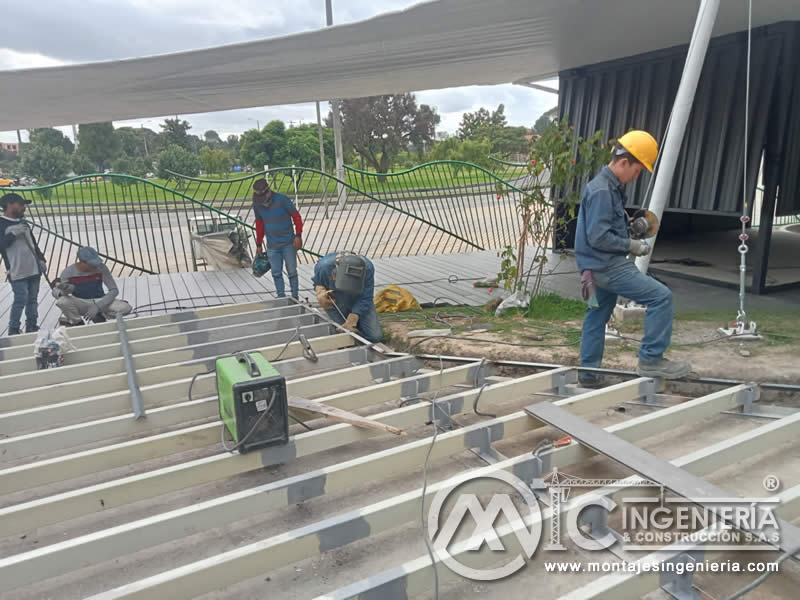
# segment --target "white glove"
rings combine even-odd
[[[94,302],[92,302],[87,311],[85,315],[85,318],[90,321],[94,319],[100,311],[100,307]]]
[[[652,248],[644,241],[633,239],[629,239],[629,250],[632,255],[639,257],[645,256],[650,254]]]
[[[17,237],[23,236],[28,229],[26,225],[21,223],[17,223],[6,228],[6,232],[11,234]]]

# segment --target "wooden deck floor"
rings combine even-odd
[[[410,290],[421,304],[460,304],[478,306],[502,295],[501,291],[473,287],[474,280],[493,278],[498,272],[501,261],[494,250],[481,252],[373,259],[376,269],[376,291],[389,284],[395,284]],[[274,296],[274,284],[269,274],[257,279],[247,270],[192,272],[119,278],[120,296],[134,306],[140,317],[180,309],[257,300]],[[549,288],[572,295],[577,288],[574,259],[564,258],[548,267],[556,274],[546,280]],[[55,305],[49,290],[43,280],[39,298],[39,322],[42,327],[52,327],[56,325],[60,312]],[[0,285],[0,335],[6,335],[12,297],[10,284]],[[311,281],[314,265],[301,263],[298,267],[302,298],[314,299]]]

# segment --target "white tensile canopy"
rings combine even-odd
[[[544,79],[566,69],[687,43],[695,23],[698,1],[692,0],[435,0],[360,22],[266,40],[143,58],[57,67],[0,72],[0,130],[149,117],[373,95],[476,84],[496,84]],[[800,18],[799,0],[758,0],[753,7],[753,26]],[[740,0],[722,0],[714,36],[746,29],[746,3]]]

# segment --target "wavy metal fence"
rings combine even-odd
[[[100,174],[76,177],[51,185],[13,190],[32,200],[26,213],[48,258],[51,277],[73,261],[77,247],[89,244],[98,250],[117,276],[141,273],[170,273],[208,268],[195,254],[190,228],[204,222],[219,222],[245,233],[250,254],[255,252],[254,227],[251,196],[253,180],[266,176],[274,190],[292,197],[304,220],[304,250],[299,260],[308,262],[331,251],[348,250],[375,257],[465,252],[502,247],[515,242],[519,229],[516,207],[525,187],[522,180],[506,181],[486,169],[467,163],[440,161],[398,173],[380,174],[347,168],[344,182],[314,169],[283,167],[232,179],[201,179],[174,174],[165,184],[122,174]]]

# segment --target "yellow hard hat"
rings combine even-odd
[[[652,173],[654,164],[658,154],[658,145],[654,137],[646,131],[638,130],[632,130],[620,137],[617,141],[624,149],[642,163],[647,170]]]

